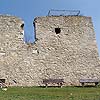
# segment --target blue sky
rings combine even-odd
[[[25,28],[24,26],[25,32],[25,36],[27,40],[32,41],[34,40],[33,35],[34,37],[33,32],[34,32],[33,29],[33,21],[35,17],[40,16],[46,16],[49,10],[51,9],[68,10],[80,10],[82,15],[87,16],[91,16],[93,21],[94,26],[96,34],[96,38],[99,52],[100,55],[100,28],[99,29],[100,23],[100,0],[0,0],[0,14],[7,14],[17,16],[22,18],[25,22]]]

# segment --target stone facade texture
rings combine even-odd
[[[65,82],[65,85],[80,85],[79,80],[80,79],[86,78],[99,79],[100,77],[100,64],[97,46],[96,44],[95,33],[94,31],[92,22],[91,17],[79,16],[54,16],[38,17],[34,19],[34,24],[36,39],[35,43],[33,44],[30,43],[26,44],[22,41],[22,34],[23,28],[22,30],[21,26],[24,22],[20,19],[16,17],[10,16],[0,16],[0,69],[0,76],[1,80],[2,78],[6,79],[6,83],[12,86],[42,86],[42,80],[45,79],[52,78],[56,78],[58,79],[63,78]],[[56,29],[58,29],[59,33],[56,33]]]

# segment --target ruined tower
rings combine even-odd
[[[38,44],[39,55],[41,55],[41,57],[40,58],[45,69],[45,74],[44,78],[64,78],[65,81],[67,85],[79,85],[79,79],[92,79],[90,78],[98,79],[100,75],[99,76],[100,69],[99,71],[100,65],[100,64],[98,52],[96,43],[95,34],[91,17],[81,16],[76,15],[66,16],[56,16],[52,15],[54,16],[39,17],[35,18],[34,23],[35,23],[34,27],[35,25],[36,40],[37,46]]]
[[[23,28],[24,24],[22,20],[16,17],[12,16],[7,16],[1,15],[0,18],[0,58],[1,56],[0,63],[0,79],[5,79],[7,84],[8,84],[12,86],[16,85],[19,86],[38,86],[43,85],[42,83],[43,79],[47,79],[52,78],[60,79],[63,78],[65,82],[65,85],[80,85],[79,80],[80,79],[87,78],[98,79],[100,76],[100,64],[98,52],[96,43],[95,34],[92,22],[91,17],[81,16],[54,16],[36,17],[34,20],[34,24],[35,36],[36,40],[34,44],[25,44],[22,40],[23,33]]]

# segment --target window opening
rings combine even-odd
[[[56,34],[57,34],[61,33],[61,29],[59,28],[55,28],[55,30]]]
[[[22,31],[24,28],[24,24],[21,25]]]

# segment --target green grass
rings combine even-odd
[[[23,87],[25,88],[19,87],[9,87],[7,91],[5,91],[1,89],[0,90],[0,100],[100,100],[100,89],[99,87],[95,88],[97,87],[83,87],[85,88],[79,87],[65,87],[61,88],[53,87],[46,88],[40,87]]]

